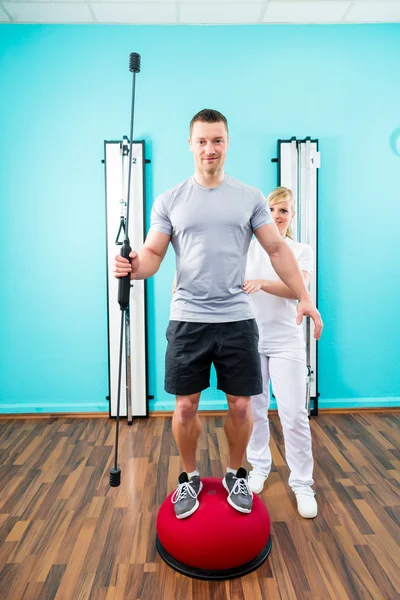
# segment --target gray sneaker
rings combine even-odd
[[[189,479],[187,472],[182,472],[178,479],[178,486],[171,498],[171,500],[174,505],[175,516],[179,519],[186,518],[195,512],[199,506],[198,496],[203,486],[199,476],[195,475]]]
[[[235,474],[227,472],[222,482],[225,488],[229,493],[227,500],[231,506],[240,512],[245,513],[250,513],[253,505],[253,494],[248,484],[247,477],[247,471],[242,467],[240,467]]]

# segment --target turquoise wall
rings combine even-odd
[[[232,142],[226,167],[230,174],[268,192],[276,183],[276,165],[272,164],[278,138],[316,136],[321,150],[319,230],[319,305],[326,325],[319,351],[320,406],[391,406],[400,404],[398,297],[400,290],[398,216],[400,173],[400,157],[393,151],[393,133],[400,127],[398,58],[400,54],[400,25],[196,27],[62,26],[0,25],[0,267],[2,275],[0,305],[0,412],[107,410],[107,359],[103,140],[118,139],[129,131],[131,77],[127,68],[130,51],[142,54],[142,72],[138,75],[135,138],[144,139],[151,165],[147,167],[148,216],[154,196],[191,175],[193,161],[186,145],[189,119],[202,107],[216,107],[228,116]],[[160,410],[173,407],[173,399],[163,391],[165,337],[174,264],[170,251],[157,275],[149,284],[150,393],[156,397],[150,408]],[[213,389],[204,393],[202,408],[221,408],[224,404],[222,395]]]

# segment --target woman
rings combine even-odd
[[[273,386],[284,436],[286,458],[290,471],[289,484],[295,492],[299,514],[306,519],[317,516],[317,504],[313,488],[313,462],[310,427],[306,407],[306,371],[305,346],[302,325],[296,325],[296,299],[292,292],[276,275],[268,255],[261,247],[257,240],[253,238],[249,250],[245,283],[242,290],[251,295],[259,331],[259,349],[263,378],[263,393],[252,397],[254,426],[247,450],[247,458],[252,467],[249,477],[249,486],[254,493],[261,493],[271,468],[271,454],[269,448],[269,431],[268,410],[270,402],[270,379]],[[292,240],[291,223],[295,215],[294,199],[291,190],[278,186],[267,198],[272,215],[280,233],[294,253],[307,285],[309,285],[313,269],[313,252],[311,246]]]

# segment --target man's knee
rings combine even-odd
[[[176,396],[176,404],[175,415],[179,422],[185,423],[194,419],[197,413],[200,394],[194,394],[186,396]]]
[[[238,421],[245,422],[250,419],[251,415],[251,397],[237,396],[227,395],[228,405],[228,410],[230,414],[234,419]]]

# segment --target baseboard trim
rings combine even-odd
[[[319,412],[330,410],[343,412],[350,411],[367,410],[371,409],[374,411],[384,409],[393,409],[400,408],[400,397],[378,397],[374,398],[368,397],[362,398],[319,398]],[[200,399],[199,412],[204,414],[220,412],[225,413],[228,409],[226,400],[222,399]],[[160,401],[154,400],[150,402],[150,413],[163,414],[171,414],[175,408],[175,399],[172,398],[164,401]],[[277,407],[275,398],[271,398],[270,412],[276,411]]]
[[[24,420],[28,419],[32,420],[65,418],[63,419],[104,419],[109,418],[109,412],[93,412],[69,413],[20,413],[0,414],[0,420]],[[371,413],[387,413],[400,412],[400,406],[395,406],[391,407],[383,407],[333,408],[319,409],[319,415],[334,414],[348,414]],[[226,416],[226,410],[198,410],[199,415],[203,417],[212,416]],[[173,416],[173,411],[149,411],[149,418],[157,418],[164,417],[169,418]],[[271,409],[268,414],[277,414],[277,409]],[[126,417],[121,417],[122,421],[126,420]]]
[[[58,411],[55,405],[38,407],[32,407],[26,403],[21,405],[13,404],[0,406],[0,420],[11,419],[27,419],[82,418],[109,418],[108,405],[98,403],[86,403],[85,410],[81,411],[78,404],[63,405],[63,410]],[[400,397],[381,397],[379,398],[360,398],[320,399],[319,406],[319,414],[340,414],[378,412],[400,412]],[[227,411],[227,404],[225,400],[206,399],[200,401],[199,414],[203,416],[224,416]],[[175,399],[166,402],[150,404],[149,417],[172,417],[175,407]],[[276,404],[272,403],[269,411],[272,415],[277,412]]]
[[[70,419],[103,418],[109,418],[109,412],[66,412],[64,413],[59,412],[55,413],[0,413],[0,420],[6,420],[10,419],[14,420],[19,419],[23,420],[28,419],[32,420],[47,419],[66,418]]]
[[[109,415],[109,401],[90,402],[81,400],[74,402],[42,402],[38,401],[34,402],[4,402],[0,403],[0,418],[12,415],[16,418],[18,415],[22,415],[24,419],[26,415],[35,416],[46,416],[50,418],[57,416],[73,415],[85,417],[86,415],[95,417],[97,415]]]
[[[391,406],[381,407],[347,407],[327,408],[323,408],[318,410],[318,414],[327,414],[364,413],[373,413],[390,412],[388,413],[396,412],[400,412],[400,406],[396,405]]]
[[[400,412],[400,406],[395,406],[391,407],[369,407],[345,408],[347,407],[339,408],[331,408],[319,409],[318,414],[346,414],[369,413],[377,413],[386,412],[391,413],[396,412]],[[199,410],[198,413],[201,416],[225,416],[227,411],[225,410]],[[149,417],[171,417],[174,411],[150,411]],[[277,409],[270,409],[268,414],[276,414],[278,413]]]

